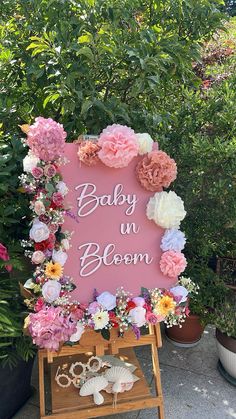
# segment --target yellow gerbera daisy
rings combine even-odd
[[[166,316],[175,310],[176,302],[169,296],[163,296],[156,305],[155,310],[157,313],[163,316]]]
[[[46,264],[45,273],[48,278],[55,279],[59,280],[63,273],[63,268],[60,263],[56,262],[57,263],[49,262]]]

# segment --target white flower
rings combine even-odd
[[[153,144],[153,140],[149,134],[147,133],[137,133],[136,136],[138,141],[139,149],[139,155],[143,155],[147,153],[152,151]]]
[[[146,316],[146,309],[143,307],[139,306],[130,310],[129,315],[129,320],[138,327],[143,327],[141,326],[145,325],[146,321],[145,314]]]
[[[94,329],[97,330],[103,329],[104,327],[108,325],[109,321],[109,315],[107,311],[99,311],[92,315],[92,319],[94,323]]]
[[[29,289],[34,289],[35,285],[35,283],[31,278],[27,280],[24,285],[24,288]]]
[[[62,239],[61,242],[61,244],[64,249],[65,250],[69,250],[70,246],[69,241],[68,239]]]
[[[45,256],[43,252],[41,251],[37,251],[33,252],[31,260],[32,260],[32,263],[36,264],[40,264],[44,262],[45,258]]]
[[[43,297],[48,303],[52,303],[53,302],[59,297],[61,289],[61,285],[58,281],[52,280],[48,280],[42,287],[42,293]]]
[[[56,190],[57,188],[58,192],[60,192],[63,197],[67,194],[69,190],[65,183],[63,181],[59,181],[56,185]]]
[[[188,291],[185,287],[181,286],[176,286],[172,288],[171,287],[170,291],[175,297],[179,297],[181,299],[178,302],[178,304],[182,303],[186,301],[187,301]]]
[[[40,159],[32,154],[27,154],[23,160],[23,169],[25,172],[29,172],[31,173],[33,168],[35,168],[40,161]]]
[[[150,199],[147,205],[146,212],[148,219],[153,220],[155,223],[163,228],[179,228],[180,222],[185,218],[186,212],[184,209],[184,205],[182,200],[175,192],[172,191],[168,192],[158,192],[152,197]]]
[[[45,223],[42,222],[41,223],[37,217],[34,221],[32,226],[30,230],[30,238],[36,242],[37,243],[48,239],[50,234],[50,231]]]
[[[186,241],[186,239],[184,233],[179,230],[175,229],[167,229],[165,232],[164,236],[162,238],[161,244],[160,246],[163,252],[170,250],[176,251],[177,252],[181,252],[184,248]]]
[[[56,251],[54,248],[52,255],[52,259],[54,263],[59,263],[62,267],[66,263],[68,256],[65,251],[60,250]]]
[[[77,342],[79,341],[81,337],[84,332],[84,327],[82,323],[78,321],[77,324],[77,329],[75,333],[71,335],[70,340],[70,342]]]
[[[109,292],[104,292],[97,297],[97,302],[105,309],[109,311],[116,307],[116,297]]]

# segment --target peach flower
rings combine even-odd
[[[79,160],[88,166],[92,166],[96,164],[99,161],[98,152],[100,150],[100,146],[96,143],[91,141],[84,141],[79,144],[78,154]]]
[[[98,154],[99,157],[104,164],[110,167],[119,168],[126,167],[135,156],[137,156],[139,149],[137,138],[135,132],[129,127],[117,124],[112,125],[103,130],[99,138],[98,144],[101,148]]]
[[[185,269],[187,265],[187,262],[185,257],[181,252],[177,252],[170,250],[165,252],[164,252],[161,257],[160,264],[160,268],[163,274],[169,276],[170,278],[179,276]]]
[[[165,152],[161,151],[152,151],[139,162],[136,167],[136,175],[138,180],[142,187],[148,190],[157,192],[161,191],[163,187],[166,188],[176,179],[177,173],[177,167],[175,161],[168,156]]]

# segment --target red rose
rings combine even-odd
[[[132,309],[136,307],[136,304],[132,301],[128,301],[127,305],[126,306],[126,311],[128,311],[128,312]]]

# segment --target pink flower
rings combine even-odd
[[[55,177],[55,175],[57,171],[56,172],[56,168],[55,166],[51,164],[52,165],[49,165],[45,166],[44,171],[44,175],[49,178],[52,178],[54,175]]]
[[[43,252],[38,250],[39,251],[35,251],[32,256],[31,261],[32,259],[32,263],[36,264],[40,264],[44,262],[45,258],[45,256]]]
[[[185,307],[185,312],[186,316],[189,316],[190,314],[190,309],[187,307],[189,306]]]
[[[82,320],[84,316],[84,312],[81,308],[77,308],[71,312],[71,319],[74,321]]]
[[[2,259],[4,261],[8,261],[10,258],[6,247],[1,243],[0,244],[0,259]],[[12,268],[12,265],[5,265],[5,269],[9,272],[11,272]]]
[[[54,204],[58,206],[61,206],[63,203],[63,197],[61,193],[59,192],[55,192],[54,194],[53,192],[52,199]]]
[[[132,298],[132,300],[135,304],[137,306],[144,307],[145,303],[146,303],[143,297],[134,297],[136,298]]]
[[[45,308],[45,306],[43,298],[40,297],[40,299],[39,297],[34,307],[34,311],[37,312],[38,312],[44,308]]]
[[[126,167],[135,156],[137,156],[139,148],[137,139],[136,135],[132,129],[126,126],[121,125],[117,124],[112,125],[103,130],[99,138],[98,145],[102,148],[98,153],[100,160],[106,165],[110,167],[119,168]]]
[[[96,143],[91,141],[84,141],[79,144],[78,154],[77,152],[80,161],[84,163],[85,165],[89,166],[93,166],[99,161],[98,152],[100,150],[100,146]]]
[[[34,205],[34,211],[39,217],[40,215],[45,213],[45,207],[42,201],[36,201]]]
[[[146,312],[145,308],[139,306],[130,310],[129,314],[129,318],[130,322],[134,324],[138,327],[142,327],[146,322]]]
[[[56,122],[50,118],[46,119],[42,117],[35,118],[35,123],[29,127],[29,131],[27,135],[27,143],[34,155],[42,160],[46,161],[51,161],[56,159],[62,156],[64,152],[66,133],[64,130],[62,125]]]
[[[96,301],[95,301],[91,303],[90,302],[88,309],[88,314],[93,314],[97,313],[100,309],[101,308],[100,304]]]
[[[158,322],[158,318],[157,317],[154,313],[150,312],[147,312],[146,315],[146,321],[151,324],[156,324]]]
[[[64,316],[60,307],[56,308],[52,306],[51,307],[42,309],[36,313],[31,313],[29,316],[30,323],[28,328],[31,335],[34,343],[41,348],[52,350],[58,350],[61,343],[69,340],[71,335],[77,331],[76,323],[70,321],[70,316]]]
[[[136,167],[136,175],[138,180],[142,187],[148,190],[158,192],[162,191],[163,187],[167,188],[176,178],[177,174],[177,167],[175,161],[168,156],[165,152],[161,151],[152,151],[139,162]]]
[[[109,292],[106,291],[104,292],[98,296],[97,297],[97,301],[103,308],[104,309],[109,310],[107,311],[114,309],[116,306],[116,296],[115,296]]]
[[[40,179],[43,175],[43,169],[40,167],[35,167],[31,170],[33,171],[31,172],[34,178],[36,179]]]
[[[185,269],[187,265],[187,262],[184,255],[180,252],[176,252],[171,250],[170,251],[164,252],[161,257],[160,264],[160,268],[164,275],[166,275],[172,278],[173,277],[179,276]]]
[[[49,281],[45,282],[42,288],[42,294],[45,301],[49,303],[53,303],[57,298],[59,298],[61,290],[61,285],[58,281],[54,280],[47,280]]]

